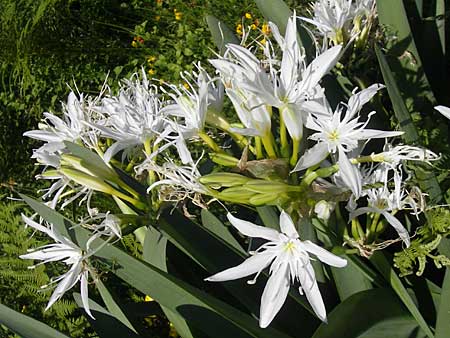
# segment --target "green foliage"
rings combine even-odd
[[[411,243],[411,246],[395,254],[394,265],[400,270],[401,276],[409,275],[415,272],[417,276],[421,276],[425,269],[428,258],[433,261],[437,268],[450,265],[450,258],[441,254],[436,254],[436,250],[440,244],[442,239],[450,235],[450,210],[441,207],[432,209],[427,212],[427,221],[426,225],[418,229],[416,236]]]
[[[48,273],[54,275],[59,268],[58,266],[51,266],[46,268],[43,264],[33,269],[29,269],[30,261],[22,260],[18,256],[25,253],[30,249],[46,244],[46,239],[40,238],[29,228],[25,228],[20,216],[21,208],[17,203],[0,202],[0,289],[0,303],[5,304],[20,312],[34,317],[63,332],[67,332],[72,337],[85,337],[89,334],[88,325],[85,319],[79,316],[78,307],[74,301],[67,297],[58,302],[50,309],[44,313],[45,308],[52,290],[42,290],[41,286],[49,283]]]

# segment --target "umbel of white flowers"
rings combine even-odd
[[[256,277],[247,283],[253,284],[261,272],[270,265],[270,275],[261,299],[259,324],[263,329],[269,325],[281,308],[285,301],[292,283],[300,282],[299,293],[305,294],[315,313],[322,321],[326,321],[326,310],[317,282],[309,254],[313,254],[322,262],[335,267],[343,267],[347,264],[346,260],[331,253],[310,241],[301,241],[291,218],[286,212],[282,211],[280,217],[280,232],[274,229],[256,225],[250,222],[239,219],[228,213],[227,218],[235,228],[248,237],[265,239],[269,241],[250,254],[252,255],[238,266],[220,272],[206,279],[208,281],[225,281],[239,279],[256,273]]]

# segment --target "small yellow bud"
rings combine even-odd
[[[138,46],[137,42],[133,40],[131,44],[132,47],[136,48]]]
[[[144,301],[146,302],[150,302],[154,301],[154,299],[148,295],[146,295]]]
[[[252,19],[252,15],[249,13],[245,13],[245,18],[248,19]]]
[[[254,24],[253,24],[250,26],[252,30],[256,30],[257,28],[258,27]]]
[[[157,72],[153,69],[149,69],[148,72],[149,75],[153,75]]]
[[[262,26],[261,30],[264,35],[269,35],[271,31],[270,30],[270,26],[266,23],[265,22]]]

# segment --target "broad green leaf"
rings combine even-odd
[[[373,289],[360,292],[353,295],[334,308],[332,312],[328,314],[328,323],[323,323],[311,338],[385,338],[389,337],[402,338],[426,338],[422,331],[418,332],[418,325],[401,303],[395,297],[391,290],[387,289]]]
[[[438,31],[440,41],[442,50],[444,57],[446,54],[446,30],[445,13],[445,9],[446,5],[444,0],[436,0],[436,8],[435,12],[436,18],[436,24]]]
[[[420,140],[416,129],[412,121],[411,116],[404,102],[396,81],[388,63],[385,57],[377,45],[375,49],[384,80],[392,103],[395,115],[399,123],[400,129],[405,132],[403,136],[405,142],[409,144],[416,143]],[[442,191],[436,178],[429,165],[424,163],[422,164],[415,164],[415,173],[420,185],[421,189],[429,194],[430,200],[433,202],[439,202],[442,198]]]
[[[279,220],[279,216],[274,206],[262,206],[256,208],[257,212],[263,223],[266,227],[269,227],[277,230],[280,231]]]
[[[112,296],[99,277],[95,282],[96,287],[99,292],[106,307],[110,314],[131,330],[137,333],[136,329],[135,329],[126,316],[118,304],[117,304]]]
[[[202,225],[210,231],[216,236],[220,238],[239,252],[244,254],[245,252],[242,247],[239,243],[233,236],[224,224],[213,214],[206,209],[202,209],[201,214]]]
[[[396,79],[401,85],[401,89],[404,99],[409,98],[415,101],[418,93],[425,94],[431,102],[435,102],[434,96],[430,89],[429,83],[424,71],[423,65],[411,30],[403,0],[377,0],[377,11],[380,24],[386,27],[389,34],[396,37],[388,41],[387,47],[389,54],[396,57],[395,69],[393,69]],[[408,102],[407,107],[411,108]]]
[[[39,321],[20,313],[13,310],[2,304],[0,304],[0,323],[4,325],[19,335],[24,338],[69,338],[67,336],[54,329]]]
[[[450,268],[447,267],[446,270],[441,292],[440,303],[438,310],[437,317],[435,334],[435,338],[447,338],[450,331],[450,272]]]
[[[287,338],[290,337],[274,329],[261,329],[255,319],[235,308],[167,273],[145,262],[135,258],[114,246],[110,244],[104,245],[104,241],[97,239],[92,243],[93,247],[105,245],[95,254],[115,267],[114,273],[120,278],[144,294],[150,295],[162,306],[167,307],[198,327],[204,332],[214,338],[227,338],[231,337],[238,338],[256,337],[261,338]],[[89,237],[89,232],[83,228],[75,227],[73,223],[45,205],[28,197],[23,196],[24,200],[41,216],[48,222],[53,224],[61,233],[70,236],[75,243],[85,243]]]
[[[152,227],[148,227],[143,248],[143,259],[147,262],[166,272],[167,272],[166,257],[166,251],[167,239],[158,231]],[[194,336],[185,320],[178,314],[163,306],[162,309],[169,320],[174,326],[178,334],[183,338],[194,338]]]
[[[211,15],[207,15],[206,20],[214,42],[218,49],[220,54],[223,54],[226,50],[226,45],[229,43],[235,44],[239,44],[239,40],[234,34],[232,30],[224,23],[215,17]]]
[[[131,329],[121,321],[119,321],[116,317],[101,306],[93,300],[89,299],[88,301],[91,312],[95,319],[93,319],[86,314],[85,316],[96,332],[101,338],[113,337],[130,338],[138,338],[140,337],[135,331]],[[81,297],[80,293],[73,293],[73,297],[80,308],[83,308]]]
[[[383,276],[390,285],[400,299],[415,319],[422,330],[426,333],[429,338],[433,338],[434,336],[428,325],[411,297],[392,267],[392,265],[386,258],[383,253],[378,251],[374,253],[370,259],[371,262]]]
[[[344,255],[343,258],[346,258],[348,263],[346,267],[342,268],[337,268],[331,267],[331,269],[335,283],[339,296],[342,301],[359,292],[371,289],[372,285],[370,281],[364,276],[351,260],[349,260],[347,255]]]

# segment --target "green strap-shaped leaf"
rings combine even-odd
[[[257,212],[263,223],[266,227],[272,228],[277,230],[280,231],[279,220],[279,216],[277,212],[275,207],[271,206],[262,206],[256,208]]]
[[[224,224],[213,214],[206,209],[202,209],[201,214],[202,225],[210,231],[216,236],[220,238],[239,252],[245,255],[245,252],[237,240],[233,236]]]
[[[434,336],[428,325],[419,310],[411,297],[392,267],[392,265],[386,258],[382,252],[379,251],[374,253],[370,259],[371,262],[383,276],[390,285],[400,299],[415,319],[420,327],[426,334],[429,338],[433,338]]]
[[[13,310],[2,304],[0,304],[0,323],[4,325],[19,335],[24,338],[69,338],[69,337],[39,321],[20,313]]]
[[[226,50],[226,46],[228,43],[239,44],[239,41],[230,28],[224,23],[212,15],[207,15],[206,20],[214,42],[218,49],[220,54],[224,54]]]
[[[441,294],[437,316],[435,335],[435,338],[447,338],[449,334],[450,330],[450,272],[450,268],[447,267],[446,270],[443,284]]]
[[[404,102],[396,81],[386,58],[377,45],[375,49],[378,60],[382,73],[393,107],[395,115],[399,123],[400,128],[404,133],[403,137],[406,143],[411,144],[418,143],[419,137],[416,129],[412,121],[411,116]],[[427,164],[415,164],[416,169],[415,172],[420,185],[421,189],[428,193],[432,202],[439,202],[442,198],[442,192],[436,177]]]
[[[114,246],[110,244],[105,246],[100,238],[92,243],[92,247],[103,246],[101,250],[97,252],[96,256],[102,258],[116,268],[113,272],[120,278],[144,294],[150,295],[161,305],[178,314],[210,336],[216,338],[246,338],[250,337],[267,338],[288,338],[289,336],[271,328],[265,329],[259,328],[257,321],[245,313],[169,274],[145,262],[135,258]],[[25,201],[42,217],[48,222],[53,224],[61,233],[72,238],[75,243],[86,243],[90,232],[80,227],[74,227],[73,223],[45,205],[26,196],[22,196]]]
[[[162,235],[159,231],[152,227],[148,227],[143,248],[143,259],[147,262],[166,272],[167,272],[166,257],[166,252],[167,238]],[[183,338],[195,338],[188,324],[178,313],[172,311],[168,308],[162,306],[162,309],[169,320],[174,326],[178,334]]]
[[[402,338],[424,338],[425,336],[422,331],[418,332],[418,327],[416,322],[402,305],[395,297],[391,290],[387,289],[372,289],[355,294],[350,297],[334,308],[328,317],[328,322],[321,325],[315,333],[312,338],[385,338],[389,337]]]
[[[339,296],[340,300],[343,301],[353,295],[361,291],[368,290],[372,288],[372,284],[360,271],[351,260],[350,261],[345,254],[342,258],[346,258],[348,262],[347,266],[343,268],[335,268],[331,267],[331,269],[336,286]]]
[[[124,325],[134,332],[137,333],[136,329],[132,325],[120,307],[116,302],[106,287],[100,279],[97,279],[95,282],[96,287],[100,294],[102,299],[106,306],[109,313],[122,323]]]
[[[88,301],[91,312],[95,319],[93,319],[86,314],[85,316],[88,320],[98,335],[102,338],[114,337],[129,338],[138,338],[140,337],[135,331],[131,329],[122,322],[117,319],[114,315],[109,312],[93,300],[89,299]],[[80,293],[73,293],[73,297],[80,308],[83,308],[81,297]]]

